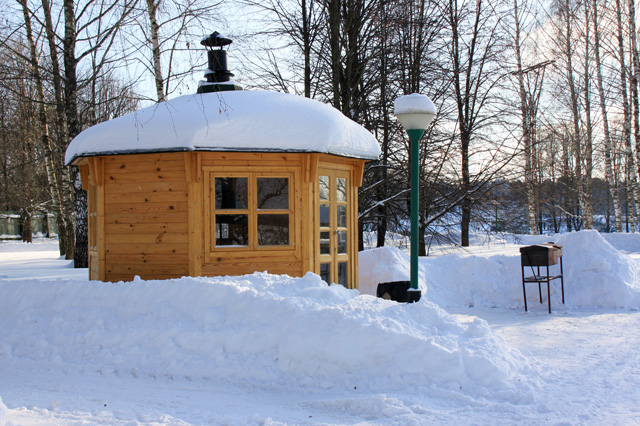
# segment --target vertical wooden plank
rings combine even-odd
[[[354,160],[353,171],[353,185],[356,189],[357,188],[361,187],[363,183],[363,178],[365,162],[364,160]]]
[[[202,191],[203,191],[202,198],[204,215],[203,213],[204,229],[203,228],[204,236],[204,263],[211,263],[211,252],[213,243],[212,240],[212,212],[211,214],[212,207],[212,189],[213,185],[212,178],[212,173],[207,172],[203,174]]]
[[[81,182],[82,188],[83,190],[87,191],[90,185],[89,176],[89,166],[85,164],[83,164],[78,166],[81,178]]]
[[[302,218],[304,211],[303,201],[304,193],[304,189],[307,185],[307,183],[303,182],[303,174],[302,170],[297,170],[291,175],[290,184],[294,189],[294,202],[291,207],[291,215],[293,224],[291,227],[293,232],[290,236],[291,241],[293,242],[297,257],[302,260],[301,267],[298,275],[302,276],[309,270],[305,263],[305,245],[310,236],[304,233],[304,222]]]
[[[300,187],[300,201],[298,205],[298,212],[293,214],[299,222],[299,231],[298,240],[300,245],[303,274],[308,271],[316,273],[315,266],[312,261],[313,245],[315,241],[316,224],[311,213],[312,199],[313,193],[310,189],[314,183],[309,182],[301,182],[297,185]],[[302,175],[306,175],[307,171],[303,169]]]
[[[89,168],[89,180],[91,185],[102,185],[103,183],[104,166],[104,162],[102,157],[91,157],[88,162]]]
[[[320,226],[319,209],[320,205],[319,201],[318,180],[320,174],[316,167],[316,176],[311,180],[312,190],[312,197],[310,201],[311,215],[313,226],[312,230],[314,237],[314,244],[312,248],[311,254],[313,262],[314,272],[320,276],[320,252],[319,247],[320,239]]]
[[[197,168],[198,162],[198,153],[194,152],[185,152],[184,155],[185,171],[185,175],[187,183],[193,182],[198,180],[199,169]]]
[[[98,275],[97,279],[101,281],[106,281],[106,245],[105,222],[105,184],[101,184],[93,188],[97,191],[97,218],[96,222],[97,226],[97,240],[98,262]],[[103,177],[104,171],[104,167],[98,167],[98,173],[100,176],[100,181],[104,182]]]
[[[310,164],[310,154],[302,154],[301,161],[301,176],[304,177],[304,181],[301,185],[301,200],[299,216],[301,221],[301,233],[300,237],[301,249],[301,256],[303,272],[315,272],[315,266],[312,261],[313,258],[312,245],[315,240],[314,236],[315,226],[313,219],[311,207],[312,187],[312,183],[309,178]]]
[[[316,153],[311,153],[313,154],[309,154],[310,161],[309,168],[309,177],[308,181],[311,182],[316,182],[318,175],[318,170],[320,159],[320,155]]]
[[[254,173],[247,173],[248,180],[247,184],[248,188],[248,203],[249,211],[248,218],[249,224],[248,223],[249,236],[248,234],[249,242],[248,240],[250,250],[256,250],[258,245],[257,226],[257,180]]]
[[[351,179],[349,201],[350,207],[349,205],[350,224],[352,231],[350,237],[350,245],[351,247],[349,257],[349,271],[351,288],[359,289],[358,262],[358,186],[356,183],[357,175],[362,174],[362,170],[352,169],[352,174],[356,175]]]
[[[199,153],[185,153],[185,159],[186,173],[188,184],[188,224],[189,246],[189,276],[201,276],[203,263],[204,259],[203,254],[204,249],[203,236],[204,232],[203,219],[204,214],[203,203],[203,179],[200,178],[201,170],[197,168]]]

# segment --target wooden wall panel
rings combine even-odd
[[[317,204],[316,200],[317,170],[320,166],[337,170],[352,170],[350,206],[357,212],[357,187],[361,182],[363,161],[321,154],[285,153],[180,152],[110,156],[102,157],[101,164],[95,163],[90,170],[102,173],[100,227],[102,232],[98,266],[92,265],[91,274],[110,281],[131,280],[136,274],[145,279],[166,279],[189,275],[241,275],[260,271],[301,277],[308,271],[319,272],[317,262]],[[295,174],[292,190],[296,209],[292,215],[291,239],[295,239],[294,249],[286,253],[278,249],[262,249],[242,252],[226,249],[210,251],[208,245],[210,226],[206,218],[210,202],[209,185],[205,178],[212,169],[222,170],[245,169],[255,167],[275,173],[282,169]],[[349,254],[351,266],[350,281],[357,287],[357,218],[351,217],[349,224],[352,229]]]
[[[235,167],[257,166],[258,167],[277,167],[288,166],[301,167],[306,154],[296,153],[255,153],[233,152],[201,152],[201,167],[218,167],[222,165],[226,166]]]
[[[144,279],[169,278],[184,276],[189,274],[188,196],[184,157],[183,153],[164,153],[158,154],[111,156],[104,159],[104,184],[105,273],[106,279],[111,281],[130,280],[137,274]]]
[[[105,213],[109,214],[128,213],[163,213],[186,212],[188,211],[188,206],[186,202],[179,202],[157,203],[147,202],[149,203],[110,203],[106,204]]]
[[[144,213],[132,212],[130,213],[109,214],[105,219],[106,224],[128,224],[132,223],[135,224],[163,222],[164,223],[187,223],[187,212],[152,213]]]
[[[186,193],[187,189],[187,183],[182,181],[172,181],[170,182],[155,182],[151,183],[145,182],[121,183],[110,182],[112,183],[105,188],[107,194],[114,194],[118,193],[127,194],[152,193],[150,194],[170,192]]]
[[[120,275],[131,274],[130,280],[136,275],[137,275],[144,279],[146,274],[157,274],[181,276],[188,276],[188,265],[163,264],[155,263],[157,264],[143,263],[112,263],[107,265],[106,269],[108,277],[111,274]]]
[[[107,256],[115,254],[154,254],[158,255],[169,254],[171,255],[176,254],[181,254],[187,256],[188,250],[188,244],[158,244],[154,243],[150,244],[144,244],[136,243],[134,244],[113,244],[107,245],[106,252]]]
[[[117,224],[112,223],[106,224],[106,233],[112,233],[119,234],[132,233],[136,234],[168,232],[175,233],[188,233],[188,227],[186,223],[151,222],[153,223],[139,223]]]

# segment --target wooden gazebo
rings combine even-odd
[[[75,138],[67,151],[67,163],[79,166],[89,202],[89,277],[93,280],[112,281],[131,280],[136,276],[146,279],[165,279],[184,276],[241,275],[259,271],[300,276],[309,271],[317,273],[327,282],[357,289],[357,234],[358,188],[361,184],[365,161],[378,158],[380,148],[372,134],[328,105],[302,97],[281,93],[237,90],[182,96],[91,127]]]

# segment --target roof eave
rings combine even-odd
[[[251,148],[231,148],[218,147],[214,148],[197,148],[193,149],[187,148],[147,149],[133,149],[125,151],[106,151],[83,153],[72,158],[66,165],[75,166],[84,158],[104,156],[160,153],[183,152],[240,152],[271,153],[316,153],[332,155],[339,157],[372,161],[379,160],[378,156],[365,155],[361,154],[329,152],[324,151],[283,149],[271,148],[263,148],[259,149]]]

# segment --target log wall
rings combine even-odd
[[[81,167],[83,184],[95,202],[96,219],[92,223],[98,228],[90,253],[90,279],[109,281],[131,280],[137,275],[144,279],[165,279],[189,276],[244,275],[255,271],[301,276],[308,271],[319,273],[318,248],[319,231],[317,170],[329,168],[349,173],[351,184],[349,199],[349,287],[357,288],[357,190],[361,183],[364,161],[311,153],[254,153],[178,152],[95,157],[82,159],[75,163]],[[212,217],[212,179],[227,173],[251,173],[255,176],[286,176],[290,178],[290,245],[270,247],[215,247]],[[250,232],[257,232],[254,225]]]
[[[158,154],[125,155],[104,157],[104,198],[105,280],[109,281],[130,280],[137,274],[144,279],[167,279],[189,275],[188,185],[185,176],[184,153],[162,153]]]

